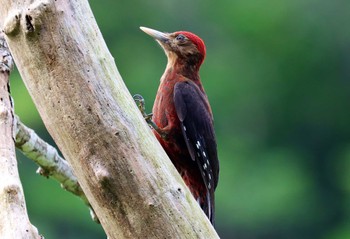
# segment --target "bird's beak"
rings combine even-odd
[[[169,35],[165,33],[149,28],[145,27],[140,27],[141,30],[144,31],[144,32],[152,37],[162,43],[167,43],[169,39]]]

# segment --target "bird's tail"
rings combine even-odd
[[[206,195],[202,195],[204,196],[201,201],[200,204],[201,207],[204,212],[205,213],[212,224],[214,227],[215,221],[215,201],[214,192],[211,190],[207,190],[207,191]]]

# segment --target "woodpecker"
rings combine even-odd
[[[219,163],[217,153],[217,148],[213,123],[212,111],[206,94],[200,80],[199,70],[206,56],[206,48],[203,40],[193,33],[185,31],[179,31],[172,33],[165,33],[141,26],[140,29],[155,39],[164,50],[167,57],[167,65],[164,73],[160,80],[160,84],[157,93],[152,112],[150,115],[144,115],[147,121],[151,126],[157,138],[198,203],[213,225],[214,223],[215,205],[214,192],[218,184],[219,168]],[[140,100],[141,96],[137,95],[134,100]]]

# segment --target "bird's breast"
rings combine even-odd
[[[156,97],[152,112],[153,114],[153,120],[160,128],[164,128],[168,126],[170,129],[174,126],[181,124],[178,119],[174,103],[174,87],[177,82],[176,77],[172,74],[172,70],[166,74],[164,74],[161,80]]]

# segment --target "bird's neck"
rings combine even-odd
[[[172,74],[181,75],[197,83],[197,81],[200,85],[200,81],[199,72],[200,64],[197,64],[189,59],[180,58],[175,54],[168,54],[168,62],[166,67],[165,74]]]

